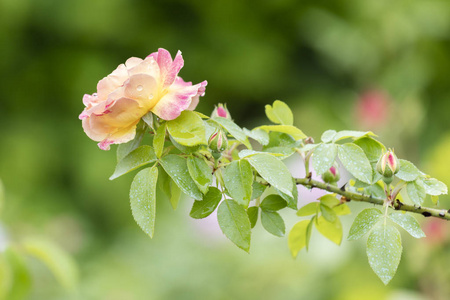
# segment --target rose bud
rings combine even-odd
[[[340,174],[338,168],[338,166],[335,162],[332,167],[324,173],[322,175],[322,180],[327,183],[331,183],[332,184],[337,182],[340,178]]]
[[[400,170],[400,164],[398,159],[392,150],[390,150],[383,154],[383,155],[379,160],[376,167],[376,171],[380,174],[386,179],[391,178]]]
[[[231,116],[227,108],[226,109],[226,105],[220,104],[213,110],[211,117],[211,118],[216,117],[221,117],[229,119],[231,119]]]
[[[125,63],[118,66],[111,74],[99,81],[96,94],[83,96],[83,102],[86,107],[79,117],[82,121],[82,125],[85,132],[92,140],[100,142],[98,146],[103,150],[109,150],[111,144],[125,143],[135,138],[136,126],[142,117],[150,112],[164,120],[172,120],[178,117],[183,110],[194,110],[199,101],[199,97],[205,94],[206,81],[194,85],[190,82],[185,82],[178,74],[184,63],[183,59],[179,50],[173,61],[169,51],[159,48],[158,52],[152,53],[144,59],[133,57],[128,59]]]
[[[226,135],[222,130],[218,130],[212,135],[211,136],[209,140],[209,148],[214,151],[218,152],[222,152],[223,151],[227,148],[228,144]]]

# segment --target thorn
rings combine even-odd
[[[440,212],[439,215],[441,217],[445,217],[445,212]]]
[[[431,215],[432,214],[428,212],[424,212],[421,214],[425,217],[430,217]]]
[[[341,186],[340,190],[343,191],[345,191],[345,186],[346,186],[348,182],[346,183],[345,184]]]

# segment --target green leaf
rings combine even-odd
[[[197,114],[192,111],[185,110],[175,119],[167,122],[167,128],[171,136],[175,141],[183,146],[191,147],[202,144],[205,145],[207,144],[205,130],[205,126],[203,120]]]
[[[238,155],[240,159],[246,158],[252,156],[256,154],[267,154],[271,155],[275,157],[279,157],[281,159],[285,158],[285,155],[281,153],[271,153],[267,152],[257,151],[246,149],[239,151]]]
[[[251,149],[251,146],[244,131],[236,124],[232,121],[228,119],[220,117],[215,117],[211,119],[211,120],[215,122],[225,129],[228,133],[247,147],[247,148]]]
[[[212,182],[212,170],[204,160],[197,157],[191,156],[187,158],[187,165],[189,173],[199,189],[205,195],[208,191],[208,189]]]
[[[357,139],[366,136],[376,136],[371,131],[361,132],[363,131],[359,131],[343,130],[345,131],[340,131],[336,133],[333,139],[333,142],[337,142],[337,141],[349,138]]]
[[[8,282],[8,286],[9,286],[7,295],[4,299],[2,296],[2,292],[0,292],[0,299],[16,300],[25,299],[28,295],[31,288],[31,278],[30,273],[27,267],[23,257],[16,252],[12,247],[8,247],[3,253],[8,263],[11,274],[11,282]],[[0,282],[6,279],[4,279],[0,276]],[[0,283],[0,291],[2,284]],[[0,270],[2,267],[0,264]]]
[[[293,197],[292,191],[293,189],[293,184],[292,177],[289,171],[283,162],[272,156],[267,154],[257,154],[248,158],[247,159],[252,166],[256,169],[260,176],[277,189],[291,197]]]
[[[186,159],[180,156],[175,155],[171,154],[164,157],[160,161],[160,162],[164,169],[181,190],[183,192],[189,196],[196,200],[202,200],[203,196],[196,184],[190,175],[189,172]]]
[[[163,166],[159,166],[158,169],[158,186],[162,192],[166,195],[170,202],[172,207],[174,210],[177,208],[179,200],[181,196],[181,191],[175,183],[165,171],[162,167]]]
[[[322,215],[325,219],[327,221],[332,223],[336,221],[337,216],[333,209],[324,204],[320,204],[320,210]]]
[[[299,140],[303,139],[307,137],[301,130],[294,126],[288,125],[265,125],[254,128],[256,129],[261,129],[270,132],[272,131],[284,133],[291,135],[295,140]]]
[[[251,225],[247,214],[244,208],[236,202],[234,200],[226,199],[219,206],[217,214],[219,225],[222,231],[227,237],[229,239],[240,248],[247,252],[249,252],[251,236]]]
[[[269,142],[269,134],[265,131],[261,129],[255,129],[251,131],[245,128],[244,127],[244,131],[247,136],[255,140],[261,144],[262,145],[267,145]]]
[[[255,181],[252,185],[252,193],[251,200],[257,199],[257,198],[261,197],[261,196],[265,190],[266,190],[267,186]]]
[[[370,162],[378,162],[378,161],[382,155],[386,150],[385,146],[378,141],[369,137],[364,137],[358,139],[354,141],[354,145],[355,144],[362,148],[362,149],[366,155]]]
[[[116,154],[117,158],[117,162],[119,162],[126,156],[135,149],[139,146],[147,129],[147,125],[143,122],[139,122],[136,128],[136,133],[134,139],[126,143],[120,144],[118,145]]]
[[[186,154],[191,154],[197,152],[202,148],[200,147],[205,147],[202,145],[198,145],[190,147],[186,146],[184,146],[175,141],[175,139],[170,135],[169,134],[170,143],[171,141],[172,145],[176,147],[181,153]]]
[[[324,216],[322,216],[318,218],[316,223],[316,227],[320,233],[331,241],[339,245],[341,244],[343,233],[342,225],[339,218],[337,216],[333,222],[331,222],[327,221]]]
[[[226,167],[223,173],[223,177],[226,189],[232,198],[238,203],[246,207],[247,207],[251,199],[252,193],[253,174],[251,166],[248,161],[244,160],[234,160]]]
[[[351,213],[350,208],[345,203],[341,203],[335,196],[336,195],[328,194],[319,198],[321,204],[325,205],[332,209],[336,215],[347,215]]]
[[[277,211],[287,206],[286,202],[282,197],[278,195],[274,194],[270,195],[265,198],[264,199],[260,205],[261,209],[268,211]]]
[[[295,153],[297,148],[300,146],[301,142],[296,140],[291,136],[285,133],[273,131],[269,133],[269,143],[263,146],[262,151],[275,154],[277,153],[283,155],[284,157],[288,157]]]
[[[420,238],[425,237],[425,233],[422,230],[419,224],[415,218],[409,214],[401,212],[392,212],[389,216],[390,219],[400,226],[405,230],[412,236],[416,238]]]
[[[161,157],[164,147],[165,138],[166,134],[167,123],[165,122],[161,124],[156,131],[153,141],[153,145],[156,156],[159,158]]]
[[[157,158],[151,146],[144,145],[137,148],[131,152],[118,163],[116,167],[114,172],[108,180],[112,180],[130,172],[138,168],[151,163],[156,162]]]
[[[295,180],[296,179],[292,178],[292,187],[293,185],[292,192],[292,196],[286,194],[275,188],[275,190],[287,203],[287,207],[293,209],[293,210],[297,210],[298,209],[297,205],[298,201],[298,192]]]
[[[320,203],[318,202],[312,202],[305,205],[298,210],[296,214],[298,215],[296,216],[306,216],[313,215],[318,213],[318,207]]]
[[[190,216],[195,219],[201,219],[206,217],[210,215],[217,207],[219,203],[222,198],[222,194],[220,190],[215,187],[210,187],[208,194],[204,195],[203,200],[199,201],[195,201],[191,210]]]
[[[425,178],[423,181],[423,185],[427,194],[434,196],[438,196],[443,194],[447,194],[448,190],[446,185],[436,179],[432,178]]]
[[[332,141],[337,132],[334,130],[328,130],[326,131],[322,134],[321,139],[324,143],[327,143]]]
[[[380,221],[383,215],[382,215],[381,211],[375,208],[368,208],[370,209],[365,209],[357,215],[350,229],[348,240],[356,240],[360,238],[366,234],[374,226]]]
[[[363,150],[358,146],[352,143],[347,143],[340,146],[338,152],[339,157],[341,161],[344,166],[354,177],[363,182],[370,184],[372,183],[372,168],[369,161],[366,156]]]
[[[258,217],[259,208],[255,206],[254,206],[247,208],[247,213],[251,226],[251,228],[254,228],[256,224]]]
[[[267,116],[270,121],[276,124],[291,125],[293,125],[293,115],[291,110],[287,104],[279,100],[275,100],[272,107],[271,105],[265,105],[265,112]]]
[[[154,233],[155,219],[156,209],[155,211],[156,203],[156,187],[158,176],[158,169],[154,165],[154,167],[143,169],[136,175],[131,185],[130,194],[130,200],[132,213],[135,220],[144,232],[152,238]]]
[[[392,279],[395,274],[401,258],[402,249],[400,233],[398,231],[394,226],[382,223],[381,223],[372,230],[367,241],[367,253],[370,265],[379,278],[380,278],[385,285]]]
[[[400,163],[400,169],[398,173],[395,176],[407,182],[415,181],[420,175],[420,172],[415,165],[408,161],[407,160],[399,159]]]
[[[304,220],[295,224],[291,230],[288,236],[288,245],[292,255],[294,259],[295,258],[297,257],[299,251],[305,247],[306,247],[306,243],[307,229],[310,222],[310,220]]]
[[[46,265],[49,270],[50,270],[61,285],[67,289],[72,290],[76,287],[79,277],[79,271],[74,259],[57,245],[49,240],[38,238],[29,238],[24,240],[22,244],[23,248],[26,252],[39,260]]]
[[[407,182],[406,190],[409,197],[413,203],[420,205],[422,205],[424,200],[425,200],[426,194],[425,187],[424,189],[423,181],[419,179],[416,180],[411,182]]]
[[[267,231],[272,234],[279,237],[283,237],[285,233],[285,225],[283,220],[281,217],[277,212],[273,211],[269,211],[262,209],[261,214],[261,222],[263,226],[266,230]]]
[[[309,246],[310,240],[312,234],[312,230],[313,226],[317,219],[317,216],[313,216],[311,219],[311,220],[306,229],[306,236],[305,240],[306,244],[306,248],[307,252],[309,250]]]
[[[312,157],[312,162],[314,169],[318,175],[320,175],[326,172],[332,167],[337,155],[338,150],[337,145],[333,144],[320,144],[314,151]]]

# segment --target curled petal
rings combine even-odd
[[[184,61],[181,54],[181,51],[178,51],[174,60],[172,61],[171,55],[167,50],[160,48],[157,53],[153,53],[148,56],[153,57],[157,62],[159,66],[160,70],[162,86],[163,90],[164,89],[170,86],[176,79],[179,72],[184,65]]]
[[[97,94],[99,100],[102,99],[106,99],[111,92],[118,88],[127,80],[128,76],[127,67],[123,64],[121,64],[109,75],[98,82],[97,87]]]
[[[190,106],[186,109],[189,110],[194,110],[197,106],[199,102],[199,98],[200,96],[204,96],[207,83],[206,79],[205,81],[202,82],[194,86],[198,87],[197,94],[197,95],[193,97]]]
[[[181,113],[183,111],[189,108],[191,105],[193,98],[197,96],[200,85],[191,86],[173,85],[169,89],[167,94],[161,98],[152,110],[156,115],[165,120],[172,120],[178,117]]]

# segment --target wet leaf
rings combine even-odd
[[[320,175],[326,172],[332,167],[335,160],[338,152],[337,145],[333,144],[320,144],[314,151],[312,157],[312,161],[313,167],[317,174]]]
[[[399,159],[400,163],[400,169],[398,173],[395,176],[407,182],[415,181],[420,175],[420,172],[415,165],[408,161],[407,160]]]
[[[390,219],[400,226],[405,230],[412,236],[416,238],[420,238],[425,237],[425,233],[422,230],[419,224],[415,218],[409,214],[400,212],[392,212],[389,216]]]
[[[370,184],[372,183],[372,168],[369,161],[366,156],[363,150],[358,146],[352,143],[348,143],[340,146],[338,152],[339,157],[341,161],[344,166],[354,177],[363,182]]]
[[[177,155],[172,154],[163,157],[160,162],[164,169],[181,190],[182,192],[196,200],[200,200],[204,197],[201,192],[192,178],[189,173],[186,159]]]
[[[232,198],[238,203],[246,207],[247,207],[251,199],[252,193],[253,174],[252,169],[250,163],[246,160],[234,160],[226,167],[223,173],[223,177],[226,189]]]
[[[402,249],[400,232],[393,226],[388,224],[380,223],[371,232],[367,241],[367,253],[370,265],[379,278],[380,278],[385,285],[392,279],[395,274],[401,258]]]
[[[197,114],[192,111],[185,110],[176,119],[166,122],[168,131],[171,137],[178,143],[183,146],[190,147],[202,144],[205,145],[207,144],[206,139],[205,126],[203,120]]]
[[[157,167],[152,167],[141,170],[135,177],[131,185],[130,194],[130,200],[132,213],[135,220],[142,230],[152,238],[154,233],[156,206],[156,187],[158,176],[158,171]]]
[[[220,190],[215,187],[210,187],[208,192],[201,201],[195,201],[191,210],[190,216],[195,219],[201,219],[206,217],[210,215],[217,207],[219,203],[222,198],[222,194]]]
[[[257,154],[246,159],[254,167],[261,177],[267,181],[270,184],[288,196],[293,197],[293,184],[292,177],[289,171],[283,162],[272,156],[267,154]]]
[[[357,240],[363,236],[372,229],[373,226],[379,222],[383,215],[382,215],[381,211],[375,208],[370,208],[364,210],[358,214],[354,221],[352,225],[349,233],[348,240]]]
[[[226,199],[219,206],[217,214],[219,225],[223,233],[236,245],[240,248],[249,253],[250,246],[251,234],[251,225],[247,214],[244,208],[236,202],[234,200]]]
[[[137,148],[131,152],[120,161],[117,165],[113,174],[109,179],[112,180],[130,172],[142,166],[155,162],[157,158],[154,152],[153,148],[147,145],[144,145]]]

